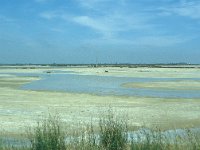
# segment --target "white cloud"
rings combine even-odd
[[[112,38],[116,36],[119,32],[137,30],[145,30],[151,28],[153,25],[148,24],[149,19],[150,21],[150,16],[146,14],[139,13],[133,12],[135,11],[128,12],[123,8],[114,6],[112,10],[108,10],[104,7],[107,3],[112,2],[116,2],[112,0],[76,0],[77,4],[80,5],[86,9],[90,8],[94,8],[93,12],[89,15],[73,15],[73,13],[70,15],[66,15],[69,13],[65,10],[54,12],[44,12],[40,14],[40,17],[44,18],[49,20],[58,18],[69,22],[73,22],[79,25],[87,27],[91,29],[95,32],[102,36],[104,38]],[[126,3],[126,0],[118,0],[118,4],[122,5]],[[98,10],[100,3],[102,7],[102,8],[96,12],[96,7]]]
[[[69,15],[66,10],[50,12],[44,12],[40,14],[41,17],[49,20],[54,19],[59,19],[64,21],[76,23],[77,25],[84,26],[90,29],[94,33],[98,33],[98,37],[91,39],[87,39],[86,42],[92,42],[116,43],[137,45],[162,46],[173,45],[186,42],[191,38],[182,38],[185,36],[175,35],[170,35],[166,32],[169,30],[162,30],[156,29],[156,25],[152,24],[152,20],[159,16],[157,16],[145,11],[139,11],[135,10],[127,11],[120,7],[114,7],[115,9],[110,10],[106,11],[104,7],[100,10],[108,13],[96,13],[96,10],[90,14],[86,13],[82,15],[73,14]],[[161,8],[162,13],[166,13],[167,15],[176,14],[184,16],[189,16],[194,15],[190,9],[194,7],[193,3],[189,5],[182,2],[177,6]],[[82,6],[87,9],[93,7],[91,8],[95,8],[99,3],[104,4],[114,0],[76,0]],[[121,37],[121,33],[129,34],[131,36],[125,39]],[[143,33],[139,38],[134,32]],[[124,4],[127,0],[121,0]],[[59,29],[55,27],[57,32]],[[197,11],[198,5],[197,8],[193,11]]]
[[[148,25],[147,21],[148,19],[139,15],[131,15],[116,13],[112,13],[112,15],[101,16],[97,17],[98,16],[93,17],[87,16],[77,16],[72,19],[75,22],[83,26],[86,26],[90,28],[103,35],[105,39],[106,38],[111,37],[116,35],[120,32],[136,30],[143,30],[148,29],[152,27],[152,25]]]
[[[86,16],[78,16],[76,17],[75,18],[74,16],[73,21],[81,25],[86,26],[105,36],[107,37],[112,35],[115,29],[110,27],[112,26],[108,23],[100,19],[96,19]]]
[[[77,16],[76,18],[75,16],[73,20],[78,23],[82,25],[90,27],[97,30],[106,30],[107,28],[103,23],[99,22],[94,19],[87,16]]]

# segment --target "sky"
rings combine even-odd
[[[200,0],[0,0],[0,63],[8,63],[12,64],[19,63],[95,63],[176,63],[182,62],[191,63],[200,63]]]

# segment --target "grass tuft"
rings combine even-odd
[[[60,121],[58,117],[57,116],[51,117],[53,116],[49,115],[49,118],[44,120],[40,123],[39,121],[37,125],[37,127],[32,131],[34,132],[29,132],[28,136],[31,144],[31,150],[64,150],[66,149],[65,138],[65,134]]]
[[[116,119],[112,113],[110,113],[106,118],[100,119],[99,125],[100,129],[100,143],[104,148],[106,150],[121,150],[125,149],[128,140],[127,139],[127,123],[117,118]]]

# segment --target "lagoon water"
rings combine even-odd
[[[122,84],[130,82],[146,82],[167,81],[182,80],[179,78],[142,78],[120,77],[106,76],[84,75],[79,75],[70,73],[55,72],[57,73],[53,73],[47,74],[48,73],[38,74],[19,74],[17,75],[24,76],[34,76],[38,75],[43,79],[36,81],[34,81],[21,87],[22,89],[29,90],[39,90],[60,91],[76,93],[84,93],[100,95],[108,95],[129,96],[138,96],[153,97],[176,98],[200,98],[200,92],[197,90],[189,90],[166,90],[156,89],[134,88],[126,88],[121,86]],[[192,78],[188,79],[187,77],[187,80],[195,80]],[[200,80],[200,79],[194,79],[196,80]]]

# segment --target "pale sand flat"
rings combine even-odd
[[[173,81],[157,82],[142,82],[128,83],[122,84],[123,87],[132,88],[141,88],[154,89],[171,90],[200,90],[200,80],[198,81],[199,80],[194,81],[190,80],[183,80],[181,81]]]
[[[91,118],[93,118],[94,125],[97,125],[99,116],[100,116],[108,111],[111,107],[115,113],[127,119],[131,126],[140,126],[145,125],[154,127],[159,126],[163,129],[179,128],[183,127],[200,126],[200,99],[169,99],[161,98],[139,97],[106,96],[101,96],[85,94],[77,94],[60,92],[36,91],[21,90],[17,89],[18,86],[38,79],[30,77],[30,81],[27,77],[13,77],[11,78],[5,78],[5,82],[13,84],[6,87],[2,87],[4,78],[0,78],[0,122],[1,130],[5,130],[9,134],[18,134],[25,130],[26,126],[34,126],[38,120],[42,116],[49,113],[59,113],[62,120],[75,129],[78,124],[86,122],[87,123],[91,122]]]

